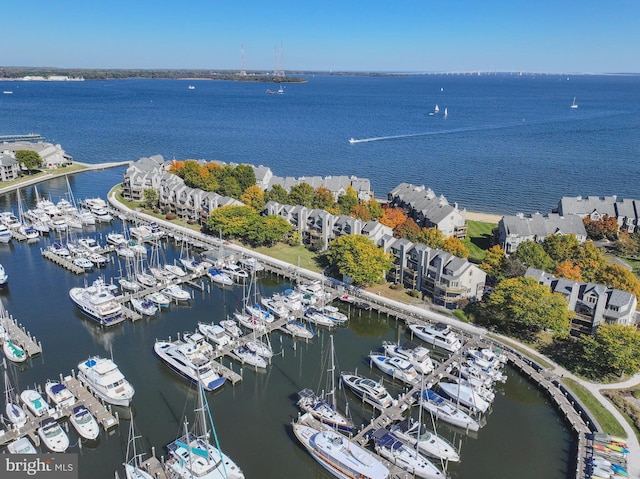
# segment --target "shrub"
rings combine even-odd
[[[416,298],[421,296],[421,295],[420,291],[413,289],[415,290],[410,290],[408,293],[410,296]]]
[[[189,219],[187,222],[188,225],[193,225],[197,224],[197,221],[192,219]]]
[[[401,283],[394,283],[389,286],[390,289],[396,290],[400,290],[404,288],[403,284]]]
[[[167,213],[165,217],[169,221],[177,219],[177,215],[173,213]]]

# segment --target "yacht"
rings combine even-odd
[[[99,357],[95,356],[78,364],[78,379],[97,395],[101,399],[107,403],[119,406],[128,406],[135,393],[133,386],[128,382],[118,367],[111,359]]]
[[[216,348],[220,349],[229,344],[231,345],[232,339],[227,332],[221,325],[212,323],[206,323],[198,322],[198,330],[212,343],[216,346]]]
[[[376,382],[371,379],[354,374],[346,373],[341,373],[341,382],[348,387],[359,397],[365,402],[378,409],[384,409],[390,406],[395,402],[381,382]]]
[[[409,418],[401,421],[390,426],[390,431],[402,441],[413,449],[417,448],[420,452],[432,457],[441,459],[445,461],[458,462],[460,458],[459,454],[453,445],[433,432],[428,431],[424,425],[421,426],[419,422]]]
[[[455,353],[463,346],[458,335],[445,323],[437,323],[424,325],[418,324],[410,324],[409,329],[420,339],[433,346],[439,347],[447,351]]]
[[[340,478],[377,479],[386,479],[390,477],[390,471],[375,455],[351,441],[341,434],[331,429],[318,429],[305,424],[309,414],[304,414],[300,419],[292,425],[295,436],[317,462],[334,476]]]
[[[69,417],[69,420],[76,431],[83,438],[90,440],[95,440],[99,435],[100,431],[99,426],[96,420],[87,408],[83,405],[79,405],[73,408],[72,413]]]
[[[162,293],[172,299],[178,302],[182,301],[182,302],[191,300],[191,295],[185,289],[178,285],[171,285],[161,290]]]
[[[80,287],[72,288],[69,292],[70,297],[79,309],[86,315],[103,326],[110,326],[120,322],[123,318],[123,309],[121,304],[117,302],[111,290],[101,278],[97,278],[90,286],[84,288]]]
[[[470,416],[452,403],[448,401],[430,389],[423,389],[420,394],[420,403],[421,407],[432,414],[436,418],[453,425],[465,429],[473,431],[478,431],[481,425]]]
[[[438,386],[439,390],[448,398],[456,404],[460,404],[475,412],[478,411],[482,413],[486,412],[490,405],[490,402],[483,398],[469,385],[458,383],[452,383],[440,382]]]
[[[95,208],[91,210],[91,212],[95,218],[95,220],[101,223],[107,223],[112,221],[113,217],[106,208]]]
[[[208,358],[198,351],[195,345],[178,341],[173,342],[165,341],[156,341],[154,348],[154,353],[171,369],[195,384],[199,384],[207,391],[212,391],[221,387],[224,383],[226,379],[219,374],[215,369],[212,362]]]
[[[38,430],[38,435],[46,447],[53,452],[64,452],[69,446],[69,439],[67,435],[58,423],[53,418],[46,418],[41,424]]]
[[[65,385],[57,381],[48,381],[45,385],[45,391],[48,397],[56,406],[63,407],[70,407],[76,403],[76,399],[74,395],[69,390]]]
[[[0,287],[4,286],[8,281],[8,275],[5,270],[1,263],[0,266]]]
[[[237,265],[230,263],[224,265],[220,268],[223,273],[225,273],[232,278],[233,281],[239,283],[245,282],[249,277],[248,273]]]
[[[408,341],[401,345],[392,342],[384,341],[383,344],[383,349],[386,355],[393,357],[398,357],[411,363],[418,373],[424,374],[428,374],[433,371],[434,367],[433,362],[430,357],[428,349],[415,343]]]
[[[419,378],[416,369],[412,366],[410,362],[398,357],[388,357],[377,354],[369,354],[370,361],[378,367],[382,371],[391,376],[411,385],[416,384]]]

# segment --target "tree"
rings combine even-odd
[[[393,229],[394,229],[406,221],[407,217],[401,208],[383,207],[383,213],[379,220],[380,223]]]
[[[483,261],[479,266],[482,270],[486,272],[489,277],[493,278],[498,282],[503,279],[503,274],[502,269],[506,258],[504,250],[502,249],[500,245],[495,245],[486,251],[485,257]]]
[[[605,266],[606,260],[598,248],[591,242],[585,242],[580,249],[577,262],[580,268],[583,281],[592,282],[596,281],[600,270]]]
[[[626,231],[620,231],[619,233],[617,242],[615,243],[614,247],[618,254],[625,256],[634,256],[640,254],[640,244],[635,240],[633,236]]]
[[[337,202],[339,206],[342,213],[348,215],[352,213],[353,208],[359,204],[358,194],[350,185],[348,185],[344,194],[340,195]]]
[[[444,238],[441,230],[434,227],[429,228],[422,228],[420,232],[419,239],[418,243],[422,243],[432,248],[442,249],[444,245]]]
[[[469,254],[469,250],[460,239],[452,236],[447,238],[443,242],[442,249],[447,252],[461,258],[468,258]]]
[[[233,169],[233,175],[236,179],[240,187],[241,191],[246,191],[247,188],[256,184],[255,169],[251,166],[246,164],[242,164],[237,166]]]
[[[285,189],[280,184],[274,184],[271,188],[265,195],[265,201],[273,201],[280,204],[289,204],[289,195]]]
[[[559,262],[554,271],[555,276],[567,279],[578,282],[582,282],[582,277],[580,267],[579,265],[575,264],[570,261],[566,260],[566,261]]]
[[[532,240],[521,242],[513,256],[527,267],[530,267],[549,272],[553,270],[555,266],[554,262],[539,243]]]
[[[329,189],[323,186],[319,186],[321,187],[316,188],[314,195],[313,206],[314,208],[323,209],[325,210],[335,204],[333,195]]]
[[[235,177],[231,175],[226,175],[219,179],[219,184],[218,193],[224,196],[239,199],[242,193],[242,190],[240,185]]]
[[[601,378],[611,375],[636,374],[640,369],[640,334],[635,327],[613,324],[601,324],[593,336],[583,335],[580,339],[581,355],[583,362],[582,366],[588,375],[595,378]]]
[[[15,156],[19,164],[25,168],[30,171],[39,168],[43,165],[43,161],[38,152],[27,150],[15,150]]]
[[[617,264],[608,263],[601,268],[596,277],[596,282],[604,284],[611,288],[622,290],[633,294],[637,297],[640,297],[640,282],[633,272]]]
[[[571,234],[572,235],[551,235],[546,237],[543,243],[543,248],[550,257],[556,262],[567,260],[573,260],[577,258],[579,254],[580,245],[575,235]]]
[[[291,187],[289,195],[289,203],[295,205],[299,205],[304,206],[308,208],[312,208],[315,196],[315,191],[312,186],[307,183],[300,183]]]
[[[341,274],[351,277],[355,284],[367,286],[373,284],[384,282],[385,274],[392,266],[392,256],[377,246],[367,237],[360,235],[345,235],[338,238],[330,244],[326,256],[331,266],[337,267]]]
[[[151,188],[147,188],[149,189],[144,189],[143,194],[143,199],[146,207],[150,209],[157,207],[159,197],[157,191]]]
[[[265,203],[265,195],[263,190],[259,186],[254,184],[248,187],[243,193],[240,197],[240,201],[251,207],[258,212],[260,212],[264,209]]]
[[[399,238],[403,238],[415,243],[419,243],[421,231],[419,225],[411,218],[407,217],[405,221],[394,228],[394,235]]]
[[[351,212],[351,216],[362,221],[366,222],[372,219],[371,213],[368,207],[364,204],[359,204],[352,208]]]
[[[588,216],[583,219],[583,223],[588,236],[590,239],[597,240],[604,238],[611,240],[615,240],[618,235],[619,226],[617,220],[614,216],[604,215],[598,220],[593,220]]]
[[[248,206],[223,206],[213,211],[210,215],[207,221],[207,226],[210,231],[214,233],[219,233],[226,237],[239,238],[244,238],[252,223],[261,219],[255,210]]]
[[[569,331],[570,323],[570,314],[566,300],[560,293],[552,293],[548,287],[540,284],[533,278],[516,277],[504,280],[498,284],[486,300],[483,315],[486,322],[492,323],[502,330],[517,336],[529,339],[539,332],[550,328],[556,337],[566,337]]]
[[[374,197],[364,203],[370,212],[371,218],[375,220],[379,220],[382,216],[383,212],[382,205]]]
[[[254,247],[265,245],[270,246],[284,239],[291,232],[292,228],[290,224],[283,217],[276,215],[271,215],[267,217],[259,217],[253,219],[249,224],[246,232],[242,238]]]

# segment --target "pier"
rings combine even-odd
[[[4,306],[0,301],[0,324],[8,334],[11,341],[23,349],[28,357],[36,356],[42,353],[42,345],[36,339],[5,310]]]

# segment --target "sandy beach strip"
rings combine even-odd
[[[503,215],[476,212],[466,211],[466,219],[468,220],[489,223],[493,223],[497,224],[503,217]]]

